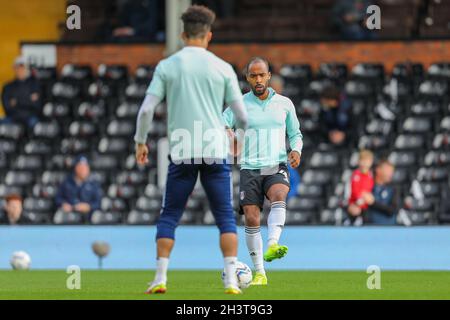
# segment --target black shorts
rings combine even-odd
[[[277,184],[282,184],[288,186],[290,189],[289,172],[286,164],[283,163],[278,166],[271,169],[264,169],[264,171],[258,170],[242,169],[240,172],[240,190],[239,194],[240,200],[240,209],[239,213],[243,214],[242,206],[249,205],[258,205],[262,210],[264,202],[264,198],[267,197],[267,192],[272,185]]]

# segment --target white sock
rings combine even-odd
[[[286,203],[283,201],[276,201],[271,204],[271,209],[269,214],[267,224],[268,222],[268,245],[277,244],[280,238],[282,230],[284,226],[286,218]]]
[[[154,282],[157,283],[166,283],[167,281],[167,273],[169,261],[169,258],[161,257],[157,259],[157,266],[155,278]]]
[[[225,276],[224,283],[226,287],[230,285],[232,285],[238,287],[238,282],[236,273],[237,257],[224,257],[224,262]]]
[[[246,244],[255,269],[255,271],[260,273],[265,274],[264,266],[263,261],[263,243],[261,234],[260,227],[246,227],[245,228]]]

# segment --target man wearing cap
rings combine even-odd
[[[56,204],[59,209],[65,212],[78,212],[84,214],[90,214],[94,211],[100,209],[100,204],[102,196],[102,191],[99,184],[97,182],[90,178],[90,167],[87,158],[84,156],[80,156],[75,159],[73,173],[66,178],[60,186],[56,195]]]
[[[41,111],[40,92],[40,88],[37,80],[29,75],[29,70],[25,60],[22,56],[15,59],[14,65],[15,79],[4,86],[2,93],[2,101],[7,118],[2,121],[7,122],[21,123],[31,128],[38,122]]]

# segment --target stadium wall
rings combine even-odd
[[[338,227],[301,227],[287,226],[281,239],[289,246],[289,254],[281,261],[275,261],[266,265],[270,269],[334,270],[366,270],[369,265],[377,265],[383,270],[450,270],[450,226],[404,227],[362,227],[358,228]],[[92,269],[97,267],[97,259],[92,252],[91,247],[92,243],[99,240],[108,242],[111,246],[111,252],[104,262],[105,269],[147,269],[154,268],[155,252],[154,244],[155,226],[0,226],[0,269],[8,269],[10,257],[13,251],[24,250],[31,255],[33,269],[64,269],[70,265],[78,265],[82,268]],[[177,240],[170,266],[174,269],[221,269],[222,259],[218,249],[219,237],[215,226],[181,226],[177,231]],[[239,228],[239,259],[249,264],[251,263],[245,245],[244,230]],[[264,227],[262,236],[266,237],[267,231]]]
[[[212,44],[210,50],[220,57],[242,69],[251,57],[261,55],[266,57],[273,63],[276,71],[282,64],[293,63],[308,63],[316,70],[322,62],[339,62],[346,63],[349,67],[362,62],[380,62],[384,64],[387,71],[391,71],[395,63],[404,61],[421,62],[426,67],[435,62],[446,61],[450,58],[450,40],[419,40],[415,41],[383,41],[361,42],[344,42],[340,41],[328,42],[280,43],[240,43]],[[58,67],[60,68],[67,63],[88,64],[95,68],[101,63],[112,64],[127,64],[132,72],[141,64],[155,64],[164,57],[164,46],[160,44],[149,45],[145,44],[57,44],[57,51]]]

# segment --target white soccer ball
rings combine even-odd
[[[10,261],[12,268],[16,270],[26,270],[30,268],[31,263],[31,259],[29,255],[26,252],[22,251],[17,251],[13,253],[13,254]]]
[[[249,287],[252,281],[253,275],[252,277],[252,272],[249,266],[242,262],[238,261],[237,260],[236,269],[236,275],[238,280],[238,284],[241,289],[244,289]],[[225,270],[223,270],[222,275],[222,281],[226,280],[225,279]]]

